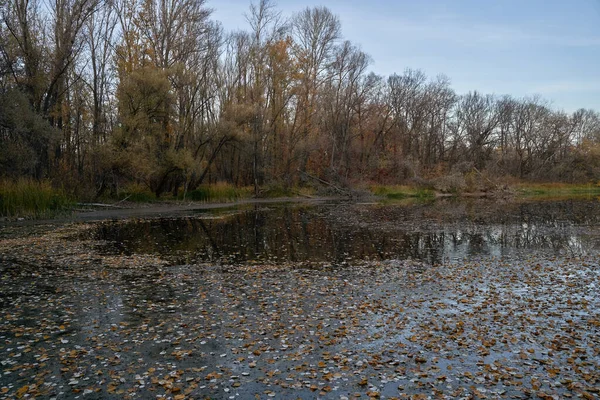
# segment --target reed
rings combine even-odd
[[[8,180],[0,181],[0,215],[6,217],[40,218],[54,215],[59,212],[64,211],[72,207],[73,202],[63,190],[54,188],[48,181],[38,181],[30,179],[21,179],[14,181]]]

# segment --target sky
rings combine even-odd
[[[538,95],[549,101],[554,109],[572,112],[580,108],[589,108],[600,111],[600,0],[326,0],[274,0],[283,17],[289,17],[307,7],[325,6],[341,19],[343,38],[360,46],[373,59],[370,70],[381,75],[401,74],[406,68],[421,69],[431,78],[443,74],[450,78],[453,88],[460,94],[475,90],[485,93],[521,97]],[[244,15],[248,10],[251,0],[207,0],[207,6],[213,9],[212,18],[221,22],[226,31],[249,30]]]

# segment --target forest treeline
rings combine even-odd
[[[412,68],[385,78],[370,71],[371,58],[356,44],[343,39],[340,19],[326,7],[308,8],[284,19],[271,0],[262,0],[246,9],[247,31],[225,32],[202,0],[0,0],[0,172],[3,179],[28,178],[52,181],[78,193],[95,196],[114,193],[130,183],[145,184],[155,195],[193,189],[204,183],[225,182],[240,186],[276,184],[289,187],[303,183],[309,176],[346,185],[368,182],[388,184],[418,182],[477,170],[491,177],[502,176],[541,181],[588,182],[600,179],[600,113],[584,109],[571,113],[555,110],[541,97],[519,98],[482,94],[475,91],[460,96],[453,90],[449,79],[443,76],[432,78]]]

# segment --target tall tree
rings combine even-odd
[[[118,11],[113,0],[102,2],[97,11],[88,20],[85,27],[85,36],[86,46],[89,56],[89,64],[86,79],[88,85],[91,90],[93,123],[92,130],[92,143],[95,145],[106,142],[110,127],[110,110],[111,86],[114,78],[111,69],[111,63],[114,56],[113,44],[115,40],[118,19],[116,15]]]
[[[352,45],[349,41],[345,41],[334,50],[334,57],[328,68],[329,75],[323,90],[322,104],[324,132],[330,136],[327,152],[330,172],[337,174],[342,173],[347,176],[351,162],[350,156],[351,142],[357,121],[356,116],[360,107],[360,103],[365,101],[362,82],[366,70],[370,61],[369,57],[357,47]],[[346,171],[341,171],[342,166]]]
[[[47,21],[44,17],[41,5],[37,0],[9,0],[2,6],[2,18],[8,32],[8,40],[11,44],[3,48],[4,57],[17,87],[26,94],[33,110],[47,120],[50,124],[63,132],[62,142],[51,149],[46,141],[41,141],[40,148],[36,150],[40,160],[35,176],[42,177],[50,172],[50,150],[57,161],[61,158],[63,150],[72,145],[72,138],[69,122],[69,109],[66,105],[66,97],[72,83],[76,78],[69,80],[68,75],[74,71],[76,60],[82,49],[81,33],[84,25],[95,11],[100,0],[54,0],[48,3],[48,11],[52,17]]]
[[[299,71],[298,96],[296,103],[295,117],[297,120],[293,129],[297,129],[302,144],[301,153],[301,161],[299,166],[302,171],[306,170],[310,155],[316,148],[315,144],[319,142],[316,130],[317,126],[316,118],[317,114],[318,93],[326,79],[327,68],[333,57],[335,45],[341,36],[341,24],[338,17],[325,7],[305,8],[291,19],[291,30],[294,43],[293,48]]]

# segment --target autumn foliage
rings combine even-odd
[[[269,0],[262,0],[248,9],[248,31],[227,33],[211,17],[204,0],[69,0],[53,2],[49,8],[34,0],[11,0],[0,3],[3,22],[0,32],[0,174],[4,178],[48,179],[80,196],[116,195],[128,184],[142,184],[157,196],[192,191],[204,184],[224,181],[237,186],[254,186],[257,195],[264,185],[276,184],[287,188],[312,182],[307,175],[349,187],[361,183],[398,184],[429,184],[440,177],[461,176],[478,171],[489,177],[510,177],[521,180],[576,182],[596,182],[600,177],[600,114],[585,108],[571,114],[552,109],[543,99],[501,97],[472,92],[458,96],[447,77],[427,78],[421,71],[411,69],[385,78],[370,71],[371,58],[357,45],[343,39],[340,20],[326,7],[308,8],[285,19]]]

